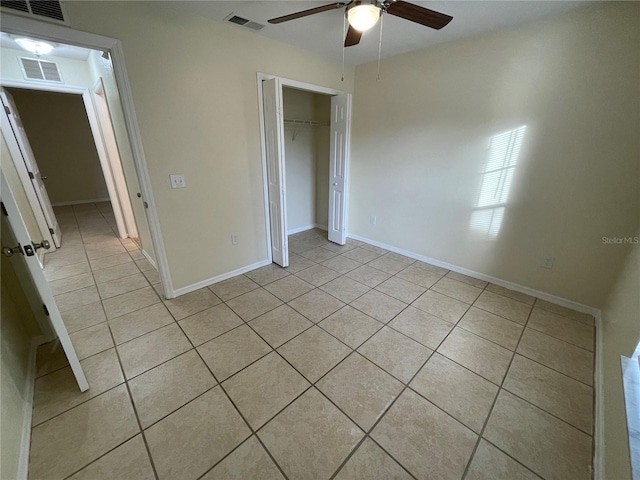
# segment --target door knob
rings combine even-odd
[[[3,246],[2,249],[2,254],[6,256],[6,257],[10,257],[17,253],[22,254],[23,254],[22,248],[20,244],[19,244],[15,247],[7,247]]]
[[[42,242],[40,243],[33,243],[33,247],[37,250],[40,248],[45,248],[43,249],[48,250],[50,247],[50,243],[46,240],[42,240]]]
[[[338,186],[338,183],[337,182],[335,183],[331,184],[334,186]]]
[[[46,176],[40,176],[41,180],[43,180],[43,181],[48,179],[48,177]]]

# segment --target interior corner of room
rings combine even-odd
[[[583,312],[596,317],[596,455],[594,479],[631,480],[630,462],[640,457],[630,444],[620,359],[631,358],[640,341],[640,262],[638,258],[640,227],[640,81],[640,5],[636,2],[597,2],[552,16],[392,56],[345,67],[314,52],[170,6],[154,9],[150,2],[66,2],[70,28],[3,16],[0,56],[3,103],[24,127],[34,162],[29,165],[25,145],[16,136],[17,122],[3,114],[1,152],[2,170],[32,241],[49,241],[52,251],[65,242],[65,232],[57,227],[56,212],[79,205],[109,201],[116,212],[112,221],[121,238],[132,238],[158,269],[165,298],[182,295],[273,262],[287,267],[288,236],[308,230],[337,228],[342,244],[348,237]],[[15,281],[21,274],[2,257],[2,350],[2,354],[3,432],[19,438],[28,405],[30,363],[47,322],[33,307],[35,297]],[[19,31],[63,43],[104,42],[105,52],[87,47],[61,57],[32,55],[10,44]],[[281,159],[271,171],[262,79],[275,79],[280,103],[274,132]],[[332,133],[332,97],[349,98],[340,186],[335,181],[336,141]],[[55,63],[61,81],[35,81],[26,77],[24,58]],[[277,202],[270,197],[270,176],[277,173]],[[176,174],[184,183],[171,185]]]

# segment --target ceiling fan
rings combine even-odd
[[[349,25],[344,44],[345,47],[356,45],[360,42],[363,32],[373,27],[385,12],[392,15],[438,30],[447,25],[454,17],[407,2],[399,0],[353,0],[349,2],[337,2],[279,17],[267,21],[272,24],[277,24],[319,13],[346,7],[345,12]]]

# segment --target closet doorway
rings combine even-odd
[[[289,263],[288,235],[318,228],[327,231],[327,239],[342,246],[346,241],[346,216],[347,212],[350,134],[351,95],[344,92],[286,79],[259,74],[258,78],[261,121],[265,194],[265,214],[268,234],[266,243],[271,261],[285,268]]]

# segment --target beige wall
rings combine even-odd
[[[316,143],[316,147],[315,151],[317,160],[316,164],[316,224],[323,226],[328,226],[329,194],[330,148],[330,126],[317,127],[315,137]],[[327,95],[315,95],[315,107],[318,114],[318,120],[324,122],[329,122],[331,114],[331,97]]]
[[[329,143],[329,127],[323,126],[308,127],[285,124],[285,154],[287,206],[287,229],[291,230],[316,224],[327,226],[328,197]],[[283,103],[285,119],[289,119],[328,122],[330,114],[330,96],[284,87]]]
[[[1,289],[0,354],[2,371],[0,393],[0,422],[2,426],[0,430],[0,479],[16,479],[17,475],[22,436],[23,422],[26,416],[31,415],[29,399],[25,395],[29,391],[27,383],[34,380],[30,377],[29,368],[32,338],[39,334],[37,324],[18,281],[12,262],[22,260],[18,257],[10,259],[0,255],[1,279]],[[2,245],[15,240],[9,237],[3,216],[2,235]]]
[[[381,63],[381,82],[376,82],[376,64],[357,66],[355,84],[349,226],[350,232],[446,262],[595,307],[601,306],[624,258],[624,249],[613,249],[602,245],[601,237],[630,236],[638,226],[638,179],[640,152],[640,84],[638,76],[640,69],[640,5],[635,2],[621,2],[578,10],[555,19],[390,58]],[[499,234],[495,237],[470,229],[482,182],[492,136],[526,125],[524,137]],[[557,257],[552,271],[539,266],[546,255]],[[369,215],[377,215],[377,225],[369,225]]]
[[[79,203],[100,200],[108,200],[109,196],[100,162],[81,95],[10,88],[8,90],[14,98],[29,141],[42,175],[47,177],[46,184],[47,192],[52,204]]]
[[[70,2],[66,5],[73,28],[117,38],[122,41],[135,106],[174,287],[179,288],[267,259],[256,72],[264,72],[323,86],[352,91],[353,69],[347,69],[345,82],[340,82],[342,67],[295,47],[262,37],[244,29],[191,15],[163,2]],[[170,189],[169,174],[185,173],[187,189]],[[240,245],[231,246],[230,233],[239,233]]]
[[[602,311],[602,373],[604,397],[604,433],[605,479],[631,480],[628,437],[622,382],[620,355],[631,357],[640,339],[640,246],[635,246],[625,260],[624,267],[609,296]],[[614,245],[608,248],[621,248]],[[636,238],[640,237],[639,231]]]

